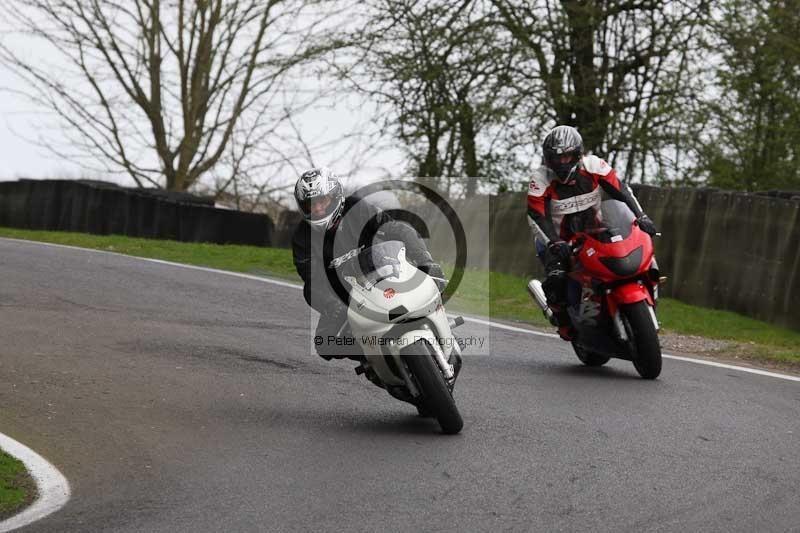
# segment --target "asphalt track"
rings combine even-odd
[[[466,423],[462,434],[452,437],[438,435],[435,424],[355,375],[349,362],[327,363],[310,354],[309,314],[299,292],[294,288],[112,255],[0,239],[0,431],[35,449],[61,470],[70,482],[73,495],[65,507],[23,531],[373,531],[377,530],[646,531],[800,531],[800,385],[796,382],[666,359],[661,379],[651,382],[639,379],[630,363],[615,360],[603,369],[584,369],[561,341],[492,328],[490,335],[491,355],[467,355],[456,393]]]

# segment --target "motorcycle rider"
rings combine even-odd
[[[346,358],[361,360],[363,352],[347,328],[339,334],[347,320],[348,294],[338,294],[329,282],[330,259],[340,257],[362,245],[369,246],[375,242],[398,240],[405,243],[407,259],[433,278],[443,291],[445,281],[441,267],[432,258],[424,242],[411,225],[396,220],[367,201],[353,196],[345,197],[339,178],[327,167],[309,169],[297,180],[294,192],[295,198],[304,217],[297,226],[292,239],[293,262],[304,284],[303,291],[306,302],[320,314],[314,342],[318,354],[326,360]]]
[[[597,156],[584,154],[583,139],[575,128],[567,125],[560,125],[552,129],[545,137],[542,143],[544,172],[535,173],[530,183],[527,197],[528,219],[536,239],[537,253],[545,266],[546,276],[543,287],[560,336],[565,340],[571,340],[574,333],[566,308],[567,296],[567,271],[572,253],[568,240],[577,232],[594,222],[602,200],[601,190],[613,199],[623,202],[632,210],[641,229],[652,237],[657,231],[653,221],[646,215],[627,185],[620,181],[614,169],[605,161]]]

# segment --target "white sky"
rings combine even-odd
[[[25,92],[28,86],[0,62],[0,176],[0,180],[13,180],[21,177],[38,179],[51,178],[85,178],[115,181],[127,185],[133,185],[133,180],[124,176],[112,176],[105,174],[97,174],[82,168],[77,162],[57,156],[36,142],[41,132],[46,132],[48,138],[65,139],[61,125],[50,109],[38,107],[18,92]],[[303,137],[322,143],[350,133],[360,124],[374,121],[375,109],[364,105],[353,96],[342,95],[334,104],[308,111],[298,118],[297,125]],[[367,164],[354,176],[356,180],[402,174],[404,169],[403,154],[398,150],[385,146],[367,159]],[[15,52],[21,53],[40,64],[52,59],[45,44],[26,38],[8,34],[9,27],[0,22],[0,39],[11,44]],[[346,159],[342,159],[341,154],[330,151],[313,154],[315,164],[332,166],[339,173],[348,174],[351,170]],[[315,79],[309,79],[309,85],[313,86],[319,82]]]
[[[40,129],[45,128],[58,138],[61,125],[55,120],[49,109],[35,107],[24,97],[4,90],[0,95],[0,180],[13,180],[21,177],[41,179],[48,178],[88,178],[110,180],[110,176],[92,175],[74,162],[61,158],[36,143]],[[298,122],[302,134],[312,138],[319,136],[330,139],[349,132],[369,117],[364,108],[360,110],[348,105],[338,105],[332,108],[318,109],[304,114]],[[402,174],[403,156],[399,151],[386,148],[370,159],[370,164],[359,172],[357,176],[366,177],[384,175],[388,169],[392,174]],[[25,90],[26,86],[0,65],[0,85],[3,89],[17,91]],[[316,164],[332,165],[338,159],[337,154],[315,154]],[[122,178],[121,182],[130,185],[132,180]],[[336,169],[340,172],[347,172],[346,168]]]

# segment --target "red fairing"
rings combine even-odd
[[[591,287],[596,279],[604,283],[617,282],[622,279],[631,278],[630,282],[613,287],[609,292],[600,296],[607,301],[608,312],[613,317],[620,305],[630,304],[645,300],[652,306],[656,306],[651,292],[655,284],[645,275],[645,281],[634,279],[647,273],[653,259],[654,251],[651,238],[640,229],[637,224],[633,223],[630,235],[626,238],[617,242],[601,242],[584,233],[579,234],[575,238],[582,239],[583,243],[577,257],[580,268],[575,269],[571,275],[577,279],[585,287]],[[601,260],[609,258],[623,258],[628,256],[641,246],[641,260],[635,273],[623,278],[609,269]]]
[[[627,256],[637,248],[642,246],[642,259],[636,274],[642,274],[648,269],[653,257],[654,250],[651,238],[637,227],[639,225],[634,225],[631,235],[627,238],[618,242],[604,243],[596,240],[584,234],[580,235],[586,238],[578,255],[579,262],[583,267],[586,275],[604,282],[611,282],[619,279],[618,275],[611,271],[601,262],[600,258],[622,258]]]
[[[636,283],[629,283],[614,288],[607,296],[608,309],[612,317],[615,313],[620,305],[630,304],[646,300],[650,306],[656,307],[649,289],[642,284]]]

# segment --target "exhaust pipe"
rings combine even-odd
[[[532,279],[527,285],[528,291],[536,303],[543,311],[546,318],[550,321],[552,321],[553,315],[553,311],[549,308],[545,294],[540,281],[536,279]]]

